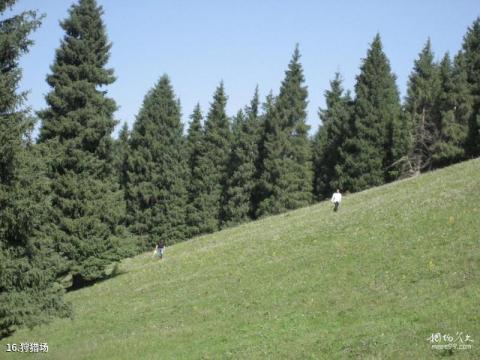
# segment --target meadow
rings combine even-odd
[[[480,160],[476,159],[423,175],[346,196],[338,213],[334,213],[328,201],[277,216],[273,216],[167,247],[165,260],[154,259],[151,252],[120,262],[117,276],[92,286],[68,293],[66,297],[73,305],[75,315],[73,319],[56,320],[49,325],[17,331],[14,335],[1,341],[0,359],[321,359],[435,359],[439,358],[480,359]],[[4,352],[7,345],[25,343],[48,343],[48,354],[25,354]],[[432,345],[447,345],[447,339],[432,343],[432,334],[451,335],[458,346],[468,334],[470,349],[433,349]]]

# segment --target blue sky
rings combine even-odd
[[[390,60],[393,72],[397,75],[397,84],[403,97],[414,60],[429,37],[438,60],[447,51],[454,55],[460,48],[466,30],[480,14],[479,0],[405,0],[401,1],[369,0],[360,1],[252,0],[235,1],[225,0],[137,0],[97,0],[104,9],[104,20],[110,40],[113,44],[109,66],[115,69],[117,81],[108,88],[109,96],[115,99],[120,108],[114,116],[121,122],[133,123],[146,93],[164,73],[168,74],[182,105],[183,121],[187,123],[194,106],[198,101],[205,115],[216,87],[223,79],[228,97],[227,112],[232,115],[249,102],[258,83],[262,99],[271,91],[277,93],[295,45],[299,43],[309,93],[308,120],[313,132],[319,127],[317,109],[324,106],[324,93],[337,70],[343,75],[345,88],[353,90],[356,75],[370,43],[377,32],[381,34],[385,52]],[[45,80],[63,34],[58,22],[65,18],[73,0],[19,0],[13,12],[25,9],[35,9],[46,14],[42,27],[33,34],[35,44],[21,62],[24,70],[21,89],[30,91],[27,104],[34,110],[45,108],[44,95],[50,90]]]

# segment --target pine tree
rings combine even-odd
[[[275,111],[275,98],[271,90],[262,106],[262,113],[258,118],[259,122],[258,127],[257,159],[255,161],[255,184],[252,195],[252,218],[257,218],[259,215],[259,207],[263,200],[267,198],[268,194],[268,185],[266,182],[266,178],[264,179],[265,168],[264,167],[264,161],[267,157],[268,154],[265,146],[267,142],[268,133],[267,129],[267,124],[268,124],[272,124],[273,118]],[[272,129],[269,125],[268,130]]]
[[[401,110],[398,116],[394,117],[393,120],[387,129],[387,143],[386,147],[387,151],[386,169],[385,178],[387,182],[393,181],[397,179],[411,176],[412,167],[409,158],[413,144],[412,133],[412,125],[406,111]]]
[[[243,110],[239,110],[236,115],[232,119],[232,144],[227,169],[226,185],[224,202],[222,210],[224,217],[222,225],[227,226],[235,225],[247,221],[250,208],[250,192],[244,192],[243,186],[249,177],[251,169],[247,167],[241,167],[246,160],[242,147],[248,144],[244,144],[246,117]]]
[[[466,76],[461,66],[453,68],[448,52],[443,58],[440,64],[438,73],[439,77],[440,87],[436,104],[438,120],[438,135],[433,154],[433,166],[436,167],[446,166],[457,162],[465,158],[465,142],[468,130],[467,121],[462,114],[465,108],[462,104],[462,99],[465,99],[465,94],[462,94],[462,89],[466,91]],[[461,61],[459,57],[456,61]]]
[[[27,52],[32,43],[28,36],[40,25],[40,19],[34,11],[27,11],[20,14],[0,20],[0,106],[0,338],[7,336],[18,327],[25,326],[31,327],[46,322],[54,316],[65,316],[69,314],[69,307],[63,302],[63,289],[56,282],[56,268],[60,257],[53,252],[53,245],[48,233],[48,224],[51,220],[51,206],[48,195],[48,183],[44,174],[45,170],[42,165],[40,148],[34,147],[29,139],[29,135],[33,128],[33,122],[22,105],[26,97],[25,93],[16,93],[21,78],[20,57]],[[15,1],[0,0],[0,14],[4,14],[6,8],[14,5]]]
[[[119,133],[118,138],[115,142],[114,146],[115,158],[115,166],[118,178],[118,181],[122,189],[125,189],[126,183],[126,174],[127,170],[126,165],[126,158],[129,152],[129,143],[130,133],[128,128],[128,124],[125,122],[122,127]]]
[[[57,250],[66,261],[62,267],[58,269],[60,273],[70,273],[73,277],[73,287],[81,286],[86,283],[105,276],[106,266],[122,257],[122,250],[117,237],[119,230],[118,224],[124,216],[125,207],[115,174],[111,134],[116,123],[112,116],[117,107],[114,101],[106,96],[106,91],[99,88],[114,83],[113,69],[105,69],[111,46],[108,42],[105,27],[101,18],[103,11],[94,0],[81,0],[70,8],[68,18],[60,23],[65,35],[56,53],[54,63],[51,67],[52,72],[46,79],[52,89],[46,96],[47,108],[38,114],[42,121],[39,141],[49,146],[52,156],[49,165],[49,176],[52,181],[52,201],[56,210],[55,219],[55,229],[51,234],[55,241]]]
[[[355,88],[356,95],[354,109],[353,135],[346,142],[342,152],[344,160],[338,171],[341,176],[341,182],[344,186],[342,190],[357,191],[383,184],[385,180],[390,179],[389,168],[394,165],[397,141],[393,136],[400,117],[400,103],[398,91],[395,82],[395,76],[391,72],[389,61],[383,51],[380,36],[377,34],[373,41],[365,59],[363,60],[360,73],[357,77]]]
[[[466,144],[466,148],[467,154],[471,157],[476,157],[480,155],[480,17],[478,17],[468,29],[463,41],[461,53],[462,60],[459,64],[462,66],[465,73],[471,99],[471,108],[470,115],[468,119],[468,136]]]
[[[434,152],[439,134],[438,121],[437,99],[440,89],[440,84],[437,67],[434,61],[434,55],[431,49],[431,44],[429,39],[414,64],[414,68],[410,76],[408,85],[406,103],[405,107],[410,121],[413,138],[413,142],[410,156],[413,171],[416,172],[432,168]]]
[[[319,109],[319,116],[322,122],[320,127],[313,140],[314,187],[315,196],[320,200],[329,196],[336,188],[340,186],[339,177],[336,171],[336,167],[341,161],[341,150],[351,131],[350,127],[352,112],[352,101],[348,92],[345,95],[342,86],[342,80],[340,74],[336,72],[334,80],[330,82],[331,89],[325,92],[327,109]]]
[[[126,188],[127,216],[130,230],[137,235],[143,235],[139,245],[141,250],[145,250],[153,246],[156,241],[163,240],[168,244],[174,243],[185,239],[187,234],[186,223],[187,185],[187,176],[188,172],[180,109],[168,77],[164,75],[146,96],[132,131],[128,159],[127,184]]]
[[[292,209],[308,205],[312,199],[312,179],[311,148],[308,136],[309,127],[306,123],[307,89],[304,85],[303,69],[299,61],[301,55],[297,45],[280,88],[280,92],[275,102],[275,109],[266,118],[264,148],[262,183],[264,188],[263,192],[265,196],[258,208],[258,216],[280,213]]]
[[[230,155],[227,180],[226,201],[224,213],[226,218],[223,220],[228,224],[238,224],[246,221],[250,219],[254,216],[253,198],[256,185],[256,162],[258,158],[258,145],[260,140],[259,105],[258,86],[250,104],[245,111],[239,111],[234,121],[232,150]]]
[[[201,229],[203,209],[200,195],[203,183],[203,176],[201,173],[200,160],[203,155],[204,147],[204,133],[202,125],[203,118],[200,105],[197,103],[190,117],[191,121],[189,127],[187,137],[187,148],[188,178],[188,193],[187,218],[188,236],[192,237],[200,234]]]
[[[199,233],[208,233],[218,230],[223,221],[225,216],[222,205],[225,203],[228,160],[230,155],[231,143],[231,137],[230,121],[226,113],[226,107],[227,97],[225,93],[223,82],[222,81],[215,91],[205,124],[204,135],[201,155],[198,160],[197,175],[195,179],[196,208],[198,209],[198,218],[202,220],[197,227]]]
[[[325,158],[327,154],[326,150],[328,143],[327,132],[327,128],[323,122],[319,127],[312,140],[313,176],[313,192],[316,200],[322,200],[325,196],[327,187],[333,177],[334,176],[328,172],[334,172],[327,166],[327,162]]]

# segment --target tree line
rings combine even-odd
[[[17,327],[38,325],[56,317],[70,316],[73,310],[63,299],[64,290],[79,288],[109,276],[112,271],[112,263],[147,250],[160,240],[170,244],[248,221],[298,208],[326,198],[338,187],[345,192],[356,192],[480,155],[480,17],[475,20],[464,36],[461,50],[452,59],[448,53],[436,62],[429,39],[415,61],[409,80],[405,101],[401,101],[395,78],[378,33],[374,38],[361,65],[353,93],[343,88],[341,75],[336,73],[325,95],[327,107],[319,110],[321,125],[314,136],[310,138],[306,112],[308,95],[299,50],[296,46],[277,95],[270,93],[262,102],[257,86],[249,104],[231,117],[226,112],[227,96],[223,82],[219,83],[206,114],[198,104],[193,110],[186,136],[181,121],[180,102],[167,75],[163,75],[147,94],[131,130],[124,124],[117,140],[112,138],[117,105],[104,89],[115,81],[114,70],[106,67],[111,48],[102,18],[103,10],[94,0],[77,0],[61,24],[64,34],[47,78],[50,90],[46,97],[46,108],[36,113],[41,123],[38,139],[34,141],[31,136],[36,117],[24,106],[26,95],[17,91],[21,75],[19,60],[31,46],[30,34],[40,26],[42,17],[32,10],[0,20],[0,337],[7,336]],[[17,0],[0,0],[0,13],[4,14]]]

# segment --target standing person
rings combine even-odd
[[[342,200],[342,194],[341,194],[339,189],[337,189],[337,190],[333,195],[331,199],[331,201],[334,205],[334,209],[335,213],[337,211]]]
[[[160,240],[156,246],[155,251],[155,255],[161,259],[163,259],[163,257],[165,250],[165,242],[162,240]]]

